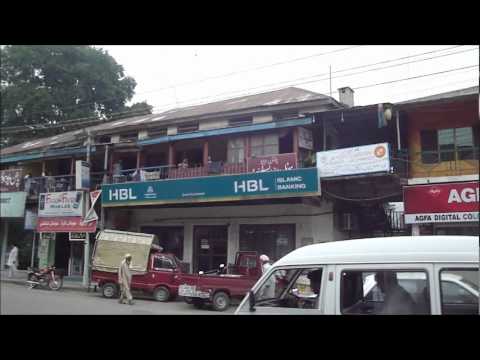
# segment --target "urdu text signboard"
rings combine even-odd
[[[3,218],[24,218],[26,199],[26,192],[0,192],[0,216]]]
[[[39,197],[39,208],[38,217],[65,217],[69,216],[76,217],[80,217],[84,215],[84,210],[83,191],[70,191],[68,192],[63,192],[41,193]]]
[[[363,146],[341,149],[319,152],[317,152],[317,166],[319,170],[319,176],[322,178],[365,174],[369,173],[390,172],[390,152],[388,143],[375,144]]]
[[[271,155],[254,157],[247,158],[247,172],[261,172],[283,170],[289,170],[297,168],[297,153],[286,153],[284,154]]]
[[[282,171],[261,172],[237,175],[213,176],[196,178],[125,183],[102,185],[102,207],[163,204],[172,203],[225,201],[283,197],[314,196],[320,195],[320,181],[317,168],[307,168]]]
[[[477,180],[472,182],[451,183],[409,186],[404,187],[405,223],[409,224],[422,223],[444,223],[467,222],[479,222],[479,184]]]
[[[97,225],[97,221],[84,222],[84,220],[80,217],[67,217],[45,218],[40,218],[39,216],[37,223],[37,232],[63,233],[70,232],[81,232],[92,233],[96,232]]]

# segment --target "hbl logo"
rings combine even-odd
[[[135,200],[138,198],[132,194],[132,189],[116,189],[114,190],[109,190],[109,199],[110,201],[117,200],[115,201],[122,200]]]

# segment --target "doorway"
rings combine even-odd
[[[56,233],[55,248],[55,260],[54,264],[56,268],[62,269],[67,273],[68,269],[70,254],[70,248],[69,233]]]
[[[69,271],[69,276],[83,276],[84,258],[84,241],[70,241],[70,248]]]
[[[220,264],[227,264],[228,234],[228,226],[194,226],[194,272],[211,270],[218,268]]]

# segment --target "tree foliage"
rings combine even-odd
[[[109,119],[117,113],[134,110],[151,111],[151,106],[143,102],[129,107],[125,105],[133,96],[136,83],[132,77],[126,76],[123,67],[104,50],[84,45],[7,45],[0,49],[1,110],[1,126],[41,125],[48,126],[61,124],[65,120],[81,118],[97,118]]]

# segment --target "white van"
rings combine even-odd
[[[351,314],[479,314],[479,238],[472,236],[413,236],[409,237],[391,237],[349,240],[316,244],[296,249],[273,264],[270,270],[261,277],[237,308],[235,314]]]

